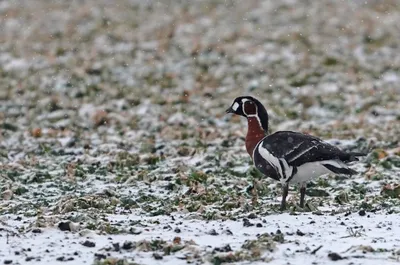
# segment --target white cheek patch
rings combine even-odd
[[[237,111],[237,110],[239,106],[240,105],[236,102],[232,105],[232,109],[235,111]]]

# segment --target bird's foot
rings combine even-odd
[[[296,204],[295,207],[295,211],[302,212],[314,212],[319,211],[316,205],[309,201],[305,203],[304,203],[302,208],[301,204]]]
[[[309,212],[309,209],[306,207],[302,207],[298,204],[295,205],[293,210],[296,212]]]
[[[309,201],[306,203],[306,207],[304,208],[308,208],[310,212],[318,212],[319,210],[316,204],[313,203]]]

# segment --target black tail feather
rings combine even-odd
[[[353,152],[348,152],[350,153],[346,153],[346,158],[341,161],[347,162],[358,161],[359,161],[358,157],[363,156],[365,156],[369,153]]]
[[[352,169],[347,167],[343,167],[339,168],[331,165],[329,164],[321,164],[324,166],[329,170],[333,172],[334,173],[338,174],[353,175],[358,173],[358,172]]]
[[[366,152],[350,152],[349,154],[352,156],[358,157],[359,156],[365,156],[369,154]]]

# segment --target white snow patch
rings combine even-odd
[[[57,139],[60,143],[62,147],[64,147],[71,141],[72,137],[61,137]]]
[[[15,251],[31,248],[29,255],[42,258],[32,260],[29,264],[60,264],[64,263],[56,260],[57,256],[74,257],[68,264],[76,264],[91,263],[94,259],[94,253],[105,253],[103,248],[112,246],[112,242],[122,244],[125,240],[133,241],[161,239],[171,242],[176,235],[185,240],[194,240],[201,253],[210,253],[213,248],[229,244],[233,251],[238,251],[246,240],[255,240],[257,234],[268,233],[274,233],[279,229],[285,234],[285,243],[277,245],[276,251],[262,255],[274,258],[271,264],[311,264],[315,262],[319,264],[331,264],[327,254],[335,252],[348,258],[342,262],[337,260],[336,264],[347,264],[353,260],[367,265],[384,264],[396,264],[392,251],[384,252],[368,252],[364,253],[356,248],[362,245],[371,246],[375,249],[398,249],[398,236],[400,232],[400,220],[395,214],[387,215],[383,213],[372,213],[370,217],[353,214],[347,217],[343,214],[331,216],[327,214],[322,216],[304,213],[300,215],[292,215],[285,213],[250,220],[254,223],[263,223],[263,227],[244,227],[241,221],[212,221],[188,220],[188,215],[173,214],[174,219],[165,216],[155,217],[144,217],[138,214],[122,215],[108,215],[107,219],[112,222],[126,222],[139,221],[147,226],[143,228],[137,227],[141,234],[137,235],[101,235],[91,232],[81,237],[79,233],[63,232],[54,228],[42,228],[42,233],[27,232],[23,237],[6,236],[7,231],[0,231],[0,260],[9,259],[16,263],[24,264],[26,255],[16,255]],[[113,258],[135,257],[135,262],[142,264],[187,264],[185,260],[181,260],[186,250],[184,249],[166,257],[161,261],[154,260],[151,252],[126,251],[110,252]],[[27,225],[20,221],[16,221],[15,216],[5,216],[1,218],[11,226],[6,228],[13,231]],[[92,248],[80,245],[86,240],[94,241],[96,245]],[[207,234],[212,228],[220,235],[214,236]],[[322,245],[320,250],[311,256],[309,252]],[[350,236],[350,228],[358,232],[357,236]],[[177,235],[174,231],[174,227],[179,227],[182,232]],[[361,259],[350,257],[357,254],[365,257]],[[300,236],[295,233],[299,229],[305,236]],[[229,229],[233,235],[225,233]],[[251,264],[263,264],[260,262],[255,262]],[[342,221],[347,225],[339,225]],[[77,257],[72,254],[78,252]],[[172,228],[166,230],[166,226]],[[47,251],[53,254],[48,255]],[[36,221],[32,218],[31,222]]]
[[[29,64],[25,59],[21,59],[20,58],[16,59],[13,59],[6,63],[3,67],[4,70],[7,71],[24,70],[28,69],[29,68]]]
[[[398,83],[399,79],[399,75],[397,73],[393,72],[388,72],[384,74],[383,73],[382,79],[383,81],[388,82],[394,82]]]
[[[319,85],[319,89],[320,89],[326,93],[337,93],[339,90],[339,88],[337,84],[335,83],[324,83]]]

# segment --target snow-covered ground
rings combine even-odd
[[[286,213],[269,215],[247,219],[246,226],[242,220],[210,221],[188,220],[188,215],[173,214],[167,217],[144,218],[134,214],[106,216],[112,222],[118,222],[124,225],[135,223],[135,234],[125,235],[101,235],[91,232],[63,232],[56,228],[47,228],[17,236],[13,236],[11,231],[24,226],[24,222],[15,221],[15,216],[7,216],[12,227],[9,232],[2,231],[0,241],[1,253],[0,260],[12,260],[14,264],[26,264],[27,259],[31,259],[29,264],[56,264],[57,260],[71,264],[91,264],[94,256],[100,260],[106,258],[119,258],[133,261],[138,264],[187,264],[188,260],[197,263],[211,263],[218,264],[215,260],[218,255],[224,256],[244,250],[243,245],[267,234],[270,239],[268,248],[260,243],[261,258],[272,264],[329,264],[336,258],[336,264],[398,264],[400,256],[400,221],[397,214],[378,212],[361,216],[357,213],[332,215],[328,214],[318,215],[307,213],[292,215]],[[162,247],[153,252],[139,244],[145,241],[151,242],[157,240],[163,240]],[[182,246],[181,250],[166,255],[165,248],[169,246]],[[273,237],[283,234],[282,241],[274,241]],[[93,242],[95,246],[82,246],[85,241]],[[154,253],[160,253],[161,260],[155,259]],[[250,261],[242,261],[237,264],[248,264]],[[251,264],[263,264],[266,262],[259,261]],[[128,247],[128,242],[132,242],[132,247]]]
[[[304,0],[266,1],[255,0],[237,1],[198,0],[194,1],[90,0],[81,1],[1,0],[0,5],[0,263],[11,264],[207,264],[235,263],[242,264],[399,264],[400,164],[400,88],[398,84],[400,64],[400,9],[398,1],[308,1]],[[307,207],[304,212],[296,206],[299,196],[297,187],[290,186],[289,209],[283,213],[278,210],[281,191],[280,184],[260,175],[252,166],[244,146],[246,120],[225,113],[235,96],[254,95],[265,105],[270,116],[270,131],[293,130],[315,135],[345,150],[370,152],[367,156],[350,166],[359,173],[351,177],[327,175],[309,183],[306,196]],[[252,205],[252,196],[246,188],[258,179],[258,205]]]

